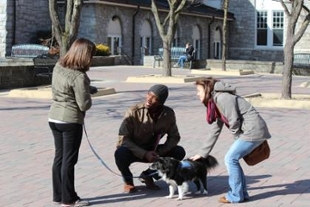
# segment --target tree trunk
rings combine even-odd
[[[163,40],[163,66],[162,75],[166,77],[168,76],[172,76],[171,69],[171,46],[170,48],[171,44],[167,37],[166,39]]]
[[[292,77],[293,59],[293,55],[294,47],[293,38],[294,34],[292,33],[287,33],[287,38],[286,43],[284,49],[284,64],[283,68],[282,87],[281,98],[286,99],[291,99],[291,93]]]
[[[225,71],[226,71],[226,58],[227,42],[227,14],[228,10],[229,0],[224,0],[223,10],[224,10],[223,26],[222,41],[222,70]]]
[[[65,55],[68,50],[70,46],[71,45],[70,40],[67,36],[63,35],[62,35],[61,39],[62,44],[60,48],[60,56],[61,56]]]
[[[299,0],[284,2],[284,0],[280,0],[280,2],[288,19],[286,34],[286,40],[284,50],[284,62],[283,71],[282,84],[281,99],[292,99],[292,74],[294,58],[294,48],[297,42],[300,40],[308,26],[310,21],[310,12],[308,8],[304,4],[304,0]],[[302,10],[308,14],[303,18],[303,21],[297,33],[295,33],[296,26]],[[290,5],[291,9],[288,8],[286,4]]]
[[[167,2],[169,6],[169,12],[168,12],[165,17],[165,13],[161,13],[159,16],[159,12],[156,4],[156,0],[152,0],[151,3],[151,9],[154,16],[156,25],[160,36],[163,42],[163,76],[172,76],[171,65],[171,43],[173,39],[175,32],[176,25],[181,11],[184,10],[192,5],[196,5],[196,4],[200,3],[200,0],[167,0]]]

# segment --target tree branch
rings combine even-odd
[[[297,22],[300,15],[301,11],[303,7],[303,0],[302,1],[298,0],[294,0],[292,3],[292,10],[291,14],[292,20],[294,23],[295,25],[296,23]]]
[[[77,36],[78,30],[80,23],[80,17],[82,6],[82,1],[80,0],[75,0],[74,3],[72,13],[70,25],[69,35],[71,36],[69,37],[72,41]]]
[[[60,36],[56,34],[61,34],[63,33],[63,29],[61,25],[59,20],[59,16],[57,12],[56,4],[56,0],[49,0],[49,9],[50,17],[52,24],[52,29],[56,39],[59,44],[61,44],[61,36]]]
[[[294,45],[300,40],[308,26],[310,22],[310,13],[308,8],[307,7],[308,14],[305,18],[300,28],[296,34],[294,36],[294,40],[293,38]]]
[[[280,0],[280,2],[282,6],[284,9],[284,11],[287,16],[291,16],[291,15],[286,5],[283,0]]]
[[[159,15],[157,6],[155,2],[155,0],[152,0],[151,4],[151,8],[154,15],[155,21],[160,35],[163,39],[164,33],[163,24],[162,26],[161,22],[159,18]]]

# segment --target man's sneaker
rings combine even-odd
[[[179,65],[177,63],[172,66],[174,67],[179,67]]]
[[[159,186],[155,185],[152,177],[150,176],[148,176],[143,173],[142,172],[139,178],[139,179],[142,183],[146,183],[145,184],[148,189],[155,190],[160,190]]]
[[[69,204],[61,204],[61,207],[79,207],[88,206],[90,205],[89,201],[85,200],[82,200],[81,199],[77,200],[75,203]]]
[[[126,184],[125,182],[124,187],[124,193],[132,193],[136,192],[136,189],[134,185],[132,184]]]

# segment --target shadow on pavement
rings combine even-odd
[[[264,199],[280,195],[300,194],[304,194],[306,193],[310,194],[310,179],[306,179],[308,180],[299,180],[292,183],[281,184],[275,185],[265,185],[258,187],[249,188],[249,190],[255,190],[268,189],[272,189],[272,190],[267,192],[263,192],[263,193],[251,196],[251,200],[257,200]]]

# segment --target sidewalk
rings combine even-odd
[[[47,123],[47,116],[51,100],[45,99],[7,98],[4,93],[0,93],[0,111],[1,115],[0,136],[1,145],[0,156],[0,206],[13,207],[52,207],[51,167],[54,153],[53,139]],[[266,161],[251,168],[241,161],[247,180],[251,201],[237,206],[253,206],[266,207],[287,206],[306,207],[310,205],[310,152],[309,137],[310,131],[309,110],[299,109],[267,108],[256,108],[265,119],[273,136],[269,143],[271,147],[271,157]],[[224,156],[233,139],[228,130],[224,129],[217,144],[211,154],[217,158],[220,165],[208,175],[208,184],[209,196],[187,195],[183,201],[163,198],[168,194],[168,187],[166,183],[159,181],[160,191],[153,191],[146,189],[144,185],[135,179],[135,184],[139,191],[134,194],[122,194],[123,185],[122,180],[118,175],[112,173],[102,166],[90,149],[85,136],[81,146],[79,160],[76,166],[76,189],[80,197],[90,199],[92,206],[130,207],[159,206],[189,206],[198,207],[207,206],[214,207],[228,205],[218,203],[218,199],[227,192],[228,184],[227,172],[224,163]],[[101,87],[112,87],[116,89],[116,94],[94,98],[92,107],[87,114],[85,122],[88,135],[95,149],[110,168],[118,174],[113,155],[117,139],[118,129],[124,115],[126,108],[137,102],[144,100],[146,92],[154,83],[139,83],[125,82],[128,76],[136,76],[150,74],[161,74],[161,70],[134,66],[117,66],[113,67],[99,67],[93,68],[88,72],[94,86]],[[170,94],[165,104],[175,109],[179,130],[182,138],[180,144],[187,150],[187,157],[194,155],[201,145],[206,137],[207,131],[207,124],[205,120],[205,109],[200,103],[196,95],[196,90],[193,83],[167,83]],[[211,75],[236,85],[238,94],[242,95],[260,92],[281,93],[282,76],[256,74],[245,76],[228,76],[220,74]],[[309,88],[297,87],[303,82],[310,78],[293,76],[292,93],[298,93],[309,94]],[[137,175],[148,166],[138,163],[131,167],[133,174]],[[173,69],[173,75],[190,75],[190,70]],[[194,186],[190,185],[190,190],[194,190]]]

